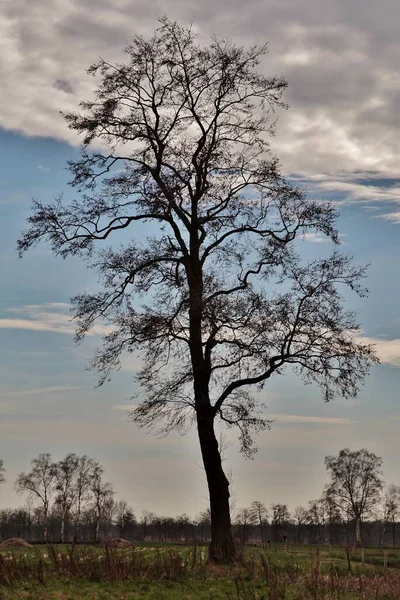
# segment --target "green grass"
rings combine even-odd
[[[386,549],[387,567],[384,567],[384,550],[377,548],[364,549],[364,565],[361,549],[350,549],[350,574],[346,550],[341,547],[290,546],[285,549],[280,546],[266,550],[246,546],[238,563],[231,567],[219,567],[207,565],[207,552],[204,546],[195,548],[182,544],[150,544],[139,544],[133,549],[107,550],[101,548],[83,545],[74,548],[57,545],[51,547],[37,546],[32,548],[4,549],[0,550],[0,600],[210,600],[400,600],[400,549]]]

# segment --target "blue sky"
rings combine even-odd
[[[66,161],[78,156],[78,141],[66,127],[57,110],[75,108],[78,101],[89,96],[93,85],[83,70],[100,55],[115,60],[132,32],[150,32],[160,11],[188,22],[194,17],[201,38],[214,32],[231,36],[239,42],[259,41],[266,33],[259,30],[260,15],[269,16],[271,60],[261,68],[284,73],[290,83],[287,100],[292,108],[281,115],[273,148],[282,160],[286,173],[304,184],[314,197],[334,200],[341,214],[338,223],[345,251],[354,254],[357,263],[370,263],[367,284],[371,293],[367,299],[348,296],[348,305],[358,312],[364,336],[376,342],[382,365],[374,367],[357,401],[323,404],[317,388],[306,387],[291,375],[274,379],[266,388],[264,399],[275,424],[258,438],[259,451],[253,462],[241,458],[234,443],[226,453],[235,473],[234,487],[238,508],[258,499],[266,503],[287,502],[291,508],[319,496],[325,481],[324,457],[345,447],[366,447],[384,457],[385,480],[399,485],[398,460],[400,357],[400,193],[398,165],[400,130],[396,109],[400,85],[395,65],[396,34],[391,25],[395,15],[400,16],[397,4],[382,0],[379,15],[371,4],[360,14],[358,1],[305,0],[301,13],[294,2],[272,3],[249,2],[245,16],[227,4],[224,19],[214,14],[215,7],[205,2],[202,16],[191,6],[182,16],[172,0],[156,12],[140,3],[115,1],[112,10],[101,4],[94,15],[91,2],[59,4],[51,0],[28,3],[22,0],[4,12],[0,25],[9,62],[2,74],[5,92],[0,102],[0,210],[2,229],[0,240],[0,457],[5,462],[7,483],[0,489],[0,506],[11,506],[24,501],[13,492],[13,481],[37,453],[50,451],[57,460],[69,451],[89,454],[104,464],[108,478],[114,483],[119,496],[129,501],[138,513],[145,508],[161,514],[196,513],[206,506],[207,493],[195,433],[160,440],[135,429],[125,418],[130,398],[138,392],[133,381],[136,359],[128,358],[110,383],[95,389],[96,375],[84,369],[100,337],[95,332],[80,346],[75,345],[68,310],[69,297],[97,285],[92,275],[78,259],[57,260],[44,245],[27,253],[22,260],[17,257],[16,242],[30,212],[31,198],[49,201],[62,191],[68,196]],[[328,251],[325,239],[310,236],[304,243],[305,253],[311,258]],[[54,83],[63,79],[64,89]],[[281,27],[281,37],[273,32]]]

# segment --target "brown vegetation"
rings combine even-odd
[[[0,543],[0,548],[12,548],[27,547],[31,547],[31,545],[25,540],[21,538],[9,538]]]

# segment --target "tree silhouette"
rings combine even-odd
[[[143,394],[131,417],[138,426],[153,428],[157,422],[162,433],[196,424],[210,497],[212,539],[209,560],[230,562],[235,556],[229,505],[229,483],[222,466],[215,426],[218,420],[239,429],[241,448],[247,457],[254,452],[253,434],[268,427],[258,397],[249,390],[261,391],[268,379],[287,365],[297,370],[306,382],[319,382],[328,401],[336,394],[354,397],[374,357],[371,348],[353,337],[358,328],[353,315],[343,309],[339,285],[364,293],[359,283],[365,270],[352,266],[351,259],[335,251],[331,257],[303,264],[296,250],[295,237],[306,232],[321,232],[338,244],[334,210],[329,204],[314,201],[282,178],[277,160],[270,152],[268,137],[274,130],[273,109],[284,106],[281,96],[287,85],[283,77],[267,77],[257,72],[258,64],[267,51],[266,45],[244,49],[227,40],[213,39],[208,47],[199,46],[194,31],[164,18],[151,40],[136,36],[126,50],[127,62],[113,65],[101,60],[88,71],[100,79],[95,101],[81,103],[82,113],[65,115],[69,127],[84,136],[81,160],[70,162],[74,185],[82,196],[68,205],[60,198],[48,205],[35,201],[28,228],[19,241],[20,253],[46,238],[57,256],[81,255],[98,272],[102,287],[100,293],[82,294],[73,299],[74,314],[78,322],[77,337],[80,341],[98,320],[110,326],[92,362],[104,383],[119,366],[122,352],[139,352],[143,365],[138,375]],[[100,248],[102,241],[114,244]]]

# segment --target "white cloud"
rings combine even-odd
[[[389,364],[393,366],[400,366],[400,339],[394,339],[390,340],[384,339],[367,337],[363,337],[362,341],[376,345],[376,351],[378,356],[382,363]]]
[[[16,313],[24,316],[13,318],[0,318],[0,329],[19,329],[35,331],[52,332],[73,335],[76,329],[76,323],[72,321],[69,312],[69,305],[65,303],[46,303],[37,305],[26,305],[22,307],[5,309],[9,313]],[[95,335],[102,334],[109,330],[106,325],[97,324],[89,331],[88,335]]]
[[[5,392],[1,392],[0,396],[16,396],[18,397],[23,396],[38,395],[51,394],[59,392],[72,391],[79,389],[85,389],[80,387],[74,386],[50,386],[48,387],[34,388],[30,389],[20,390],[13,390]]]
[[[328,243],[331,241],[330,238],[319,233],[306,233],[302,235],[302,239],[307,242],[316,243]]]
[[[37,171],[38,170],[42,172],[50,172],[50,168],[47,167],[41,164],[40,163],[37,167]]]
[[[382,218],[390,221],[396,224],[400,224],[400,210],[399,212],[395,212],[382,214],[379,216]]]
[[[305,424],[328,425],[348,425],[352,422],[347,418],[327,417],[304,415],[273,414],[269,414],[266,418],[275,420],[278,422],[294,424]]]

